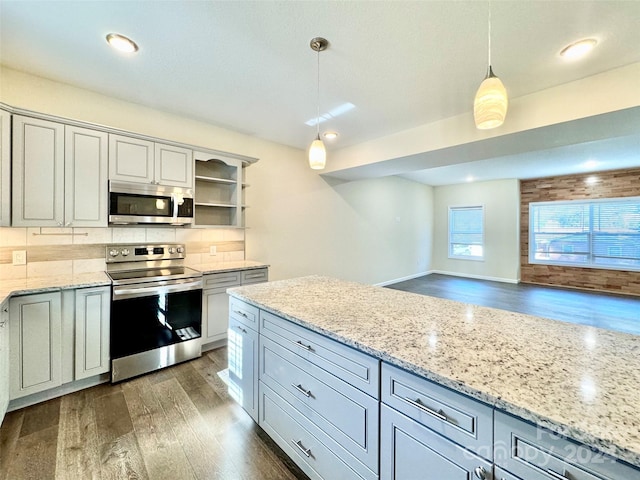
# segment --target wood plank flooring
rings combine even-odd
[[[0,480],[71,480],[79,479],[114,480],[127,479],[146,480],[218,479],[225,480],[285,480],[308,479],[234,401],[228,396],[226,386],[216,374],[227,366],[226,347],[203,354],[201,358],[115,385],[104,384],[7,414],[0,430]]]
[[[640,335],[640,297],[601,293],[520,283],[516,284],[474,279],[438,274],[432,274],[387,286],[391,288],[426,295],[449,299],[471,304],[479,305],[563,321]]]

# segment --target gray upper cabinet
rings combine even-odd
[[[107,189],[108,185],[107,178],[108,171],[107,158],[108,146],[106,133],[78,127],[65,126],[65,225],[88,227],[101,227],[107,225],[108,195]]]
[[[157,183],[165,185],[177,186],[187,188],[193,188],[194,181],[193,172],[193,154],[192,150],[180,147],[157,143],[155,145],[155,178]]]
[[[11,120],[11,116],[8,111],[0,110],[0,226],[10,226],[10,171],[11,167],[10,160],[11,153],[10,144],[10,136],[11,130],[10,126]]]
[[[64,125],[58,123],[15,115],[13,121],[13,226],[64,226]]]
[[[16,115],[13,119],[13,226],[103,227],[107,225],[107,133]]]
[[[189,188],[193,188],[193,155],[192,150],[180,147],[158,143],[132,137],[109,134],[109,179],[139,183],[150,183]]]

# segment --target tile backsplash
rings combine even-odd
[[[105,270],[105,246],[110,244],[131,243],[185,243],[187,252],[186,264],[211,263],[245,260],[244,229],[213,229],[150,227],[76,228],[12,228],[0,228],[0,279],[16,279],[28,277],[84,273]],[[27,265],[12,265],[14,250],[26,250]],[[211,256],[209,252],[211,246],[216,246],[217,255]]]

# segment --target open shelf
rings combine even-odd
[[[195,157],[195,192],[194,196],[195,214],[195,226],[212,226],[243,227],[244,189],[242,162],[237,159],[218,156],[207,157],[207,154],[197,153]]]

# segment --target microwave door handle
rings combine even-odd
[[[171,194],[172,201],[173,207],[173,213],[172,217],[174,222],[177,222],[179,202],[178,201],[177,195],[173,194]]]

